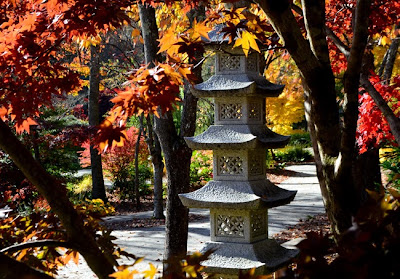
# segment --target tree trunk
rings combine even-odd
[[[178,134],[173,120],[172,112],[168,112],[155,119],[155,131],[160,141],[165,160],[168,180],[168,189],[166,225],[166,241],[164,257],[167,260],[180,258],[181,259],[186,255],[187,249],[188,221],[188,209],[184,207],[179,198],[178,194],[188,192],[190,184],[190,164],[192,151],[186,144],[183,137],[194,135],[197,104],[197,99],[186,88],[184,97],[182,115],[181,119],[180,134]],[[157,45],[156,41],[158,32],[155,19],[154,9],[148,6],[139,5],[139,9],[142,22],[147,22],[141,26],[144,40],[146,63],[150,63],[156,61]],[[167,262],[164,266],[164,275],[172,275]],[[200,82],[201,80],[201,68],[196,69]],[[204,13],[204,9],[201,9],[200,15]],[[191,13],[192,17],[196,16],[196,13]]]
[[[35,160],[31,154],[12,132],[10,128],[0,119],[0,148],[4,150],[10,157],[16,165],[23,173],[27,179],[31,182],[47,201],[53,211],[59,218],[68,235],[69,240],[78,247],[78,251],[85,259],[89,266],[96,274],[100,278],[108,278],[108,275],[114,272],[113,265],[116,263],[110,259],[110,255],[106,250],[100,249],[98,244],[94,238],[93,234],[88,231],[84,224],[82,217],[74,208],[72,204],[67,197],[67,192],[65,186],[59,183],[60,182],[47,173],[39,163]]]
[[[188,149],[183,139],[178,136],[174,125],[172,113],[168,112],[159,118],[155,117],[155,131],[160,141],[161,147],[165,158],[168,181],[168,193],[166,210],[167,214],[166,219],[166,235],[164,259],[168,260],[172,257],[177,257],[182,258],[186,255],[187,247],[188,221],[188,209],[184,207],[180,201],[178,194],[188,191],[189,180],[187,174],[189,173],[188,168],[187,159],[189,153],[189,163],[191,153],[184,149]],[[139,5],[139,10],[142,21],[148,24],[142,24],[142,30],[144,41],[146,63],[151,63],[157,60],[157,48],[158,30],[156,25],[155,12],[153,8],[148,6]],[[164,273],[168,268],[164,264]]]
[[[386,56],[385,54],[386,60],[384,66],[384,68],[382,78],[383,79],[385,83],[389,84],[392,74],[399,46],[400,46],[400,35],[397,35],[397,37],[393,39],[391,44],[388,50]]]
[[[159,138],[164,155],[168,179],[167,188],[168,193],[167,197],[166,214],[166,234],[164,259],[178,258],[181,259],[186,255],[187,249],[188,223],[188,208],[184,207],[179,198],[178,194],[188,192],[190,183],[190,160],[192,152],[187,146],[183,139],[177,135],[173,120],[172,114],[170,112],[160,118],[156,118],[155,123],[155,130]],[[165,272],[168,268],[165,265]]]
[[[143,127],[143,119],[144,115],[142,114],[140,117],[140,125],[136,143],[135,148],[135,156],[134,160],[135,170],[135,180],[134,182],[135,186],[135,190],[136,208],[139,210],[141,206],[140,202],[140,198],[139,171],[139,156],[140,140],[142,135]]]
[[[356,184],[357,189],[364,194],[361,198],[361,202],[366,201],[366,193],[363,189],[367,189],[372,191],[377,189],[382,186],[379,157],[379,148],[372,148],[362,154],[358,155],[355,161],[354,177],[357,177]]]
[[[325,1],[302,0],[302,11],[307,32],[307,41],[304,37],[292,13],[292,1],[259,0],[257,1],[266,13],[275,30],[279,35],[288,51],[291,55],[300,71],[303,81],[306,98],[307,119],[316,157],[317,170],[327,213],[331,221],[334,234],[337,236],[351,226],[351,218],[355,213],[359,204],[358,195],[354,181],[352,169],[352,163],[354,158],[355,134],[357,115],[357,97],[362,60],[366,43],[370,0],[358,0],[354,15],[354,33],[352,46],[349,52],[348,68],[345,74],[345,91],[344,114],[343,120],[339,118],[339,109],[336,102],[335,81],[330,65],[325,26]]]
[[[153,188],[154,194],[153,203],[154,207],[153,212],[153,218],[158,219],[165,219],[163,211],[163,172],[164,166],[161,149],[161,146],[157,136],[153,130],[153,117],[147,116],[146,120],[147,128],[147,132],[146,141],[151,157],[152,164],[153,170],[153,180],[154,184]]]
[[[53,277],[41,271],[34,269],[22,262],[20,262],[3,254],[0,254],[0,279],[54,279]]]
[[[92,45],[90,49],[91,53],[90,68],[90,75],[89,98],[89,104],[88,108],[89,120],[89,126],[96,126],[100,124],[99,105],[99,97],[100,75],[100,70],[99,55],[100,50],[99,46],[94,46]],[[90,145],[90,153],[91,167],[93,187],[92,190],[92,199],[102,199],[104,202],[106,199],[106,195],[102,169],[102,165],[101,154],[99,154],[98,150],[93,147],[93,145]]]
[[[161,151],[161,147],[157,137],[156,141],[157,143],[156,149],[160,150],[156,152],[152,155],[153,174],[154,186],[153,192],[154,190],[154,201],[153,218],[158,219],[165,219],[164,213],[163,198],[163,174],[164,164],[162,160]]]
[[[148,133],[147,143],[151,154],[153,170],[154,182],[154,211],[153,216],[157,219],[164,219],[165,217],[163,211],[163,202],[162,193],[163,195],[162,182],[164,165],[161,152],[162,151],[158,136],[153,131],[152,121],[149,116],[147,119]],[[142,24],[142,35],[144,42],[145,63],[149,64],[149,67],[154,67],[154,62],[159,61],[160,57],[157,55],[158,49],[158,28],[156,23],[154,7],[139,5],[139,12]]]

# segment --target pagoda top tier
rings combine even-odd
[[[219,32],[214,30],[209,33],[209,39],[205,39],[208,45],[215,53],[215,74],[205,82],[195,85],[192,89],[193,94],[198,97],[221,97],[225,96],[240,97],[250,96],[265,97],[276,97],[280,95],[285,85],[280,85],[272,83],[265,79],[261,74],[264,68],[263,60],[258,52],[249,52],[248,56],[245,55],[242,49],[238,47],[232,48]]]

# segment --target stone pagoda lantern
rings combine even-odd
[[[261,61],[259,53],[249,53],[247,58],[241,49],[232,49],[217,31],[211,31],[209,45],[215,52],[215,75],[205,82],[194,86],[191,90],[196,97],[210,97],[214,99],[215,111],[215,124],[211,126],[203,134],[185,139],[190,148],[196,150],[213,150],[213,180],[197,191],[180,195],[182,203],[189,208],[206,208],[210,209],[211,241],[207,242],[202,251],[215,250],[208,260],[202,263],[208,272],[216,274],[216,278],[237,278],[239,271],[256,268],[256,274],[269,274],[286,263],[297,254],[296,250],[284,248],[268,237],[268,209],[289,203],[294,199],[296,191],[288,191],[278,187],[266,179],[266,149],[283,147],[287,144],[289,137],[276,134],[265,126],[265,107],[266,98],[280,96],[284,86],[271,83],[259,74]]]

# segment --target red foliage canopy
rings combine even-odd
[[[368,150],[368,148],[375,147],[388,142],[394,143],[394,138],[390,130],[389,124],[368,93],[363,93],[359,98],[360,105],[359,108],[359,116],[357,134],[357,142],[360,148],[360,152],[362,153]],[[400,115],[400,76],[396,76],[393,80],[393,84],[389,85],[384,84],[378,75],[372,75],[370,79],[376,90],[379,92],[395,113],[398,118]]]
[[[72,1],[62,0],[41,1],[35,0],[28,1],[6,0],[0,2],[0,117],[14,119],[19,130],[27,130],[33,122],[27,118],[38,115],[40,106],[50,106],[54,95],[61,96],[66,92],[71,91],[80,85],[79,74],[68,68],[57,52],[62,43],[69,42],[76,37],[83,37],[97,34],[101,30],[105,30],[112,26],[117,27],[129,19],[122,9],[129,5],[131,1],[83,0]]]

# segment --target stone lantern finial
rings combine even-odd
[[[266,179],[266,149],[282,147],[287,144],[289,137],[276,134],[265,126],[265,98],[279,96],[284,86],[271,83],[260,75],[260,57],[258,53],[250,53],[247,58],[241,50],[233,49],[221,40],[222,36],[215,31],[210,34],[210,46],[216,50],[216,74],[208,80],[193,87],[191,92],[198,97],[210,97],[214,99],[215,109],[215,123],[202,134],[184,139],[191,149],[213,150],[213,180],[197,191],[180,195],[182,203],[187,207],[202,208],[209,208],[211,221],[211,241],[206,243],[203,252],[209,249],[216,250],[203,265],[207,267],[207,271],[217,274],[217,278],[237,278],[239,270],[256,269],[256,274],[269,274],[287,262],[296,255],[297,251],[284,248],[268,237],[268,209],[289,203],[294,199],[296,191],[288,191],[280,188]]]

